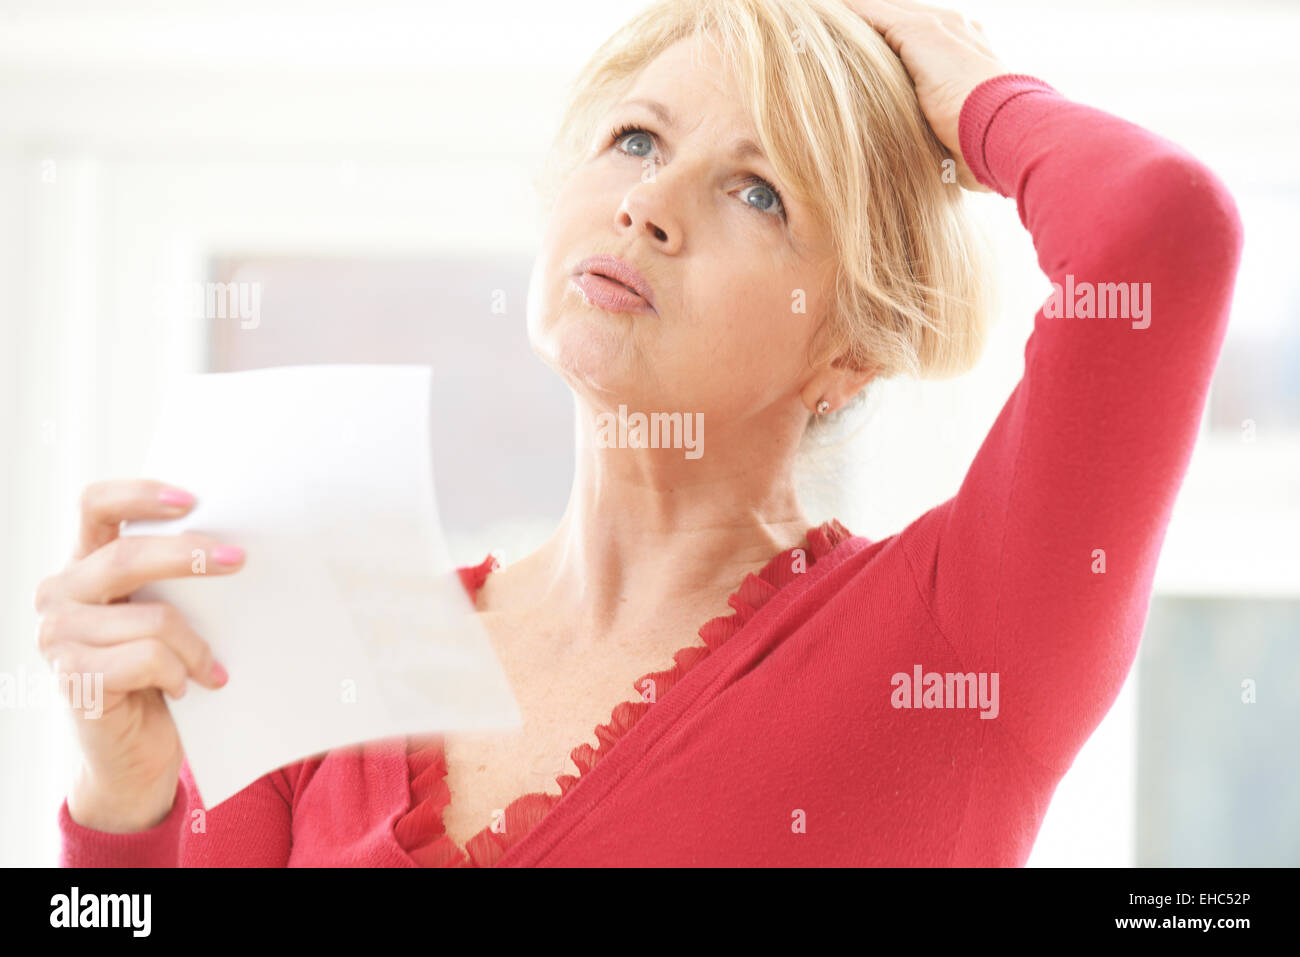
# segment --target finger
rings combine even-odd
[[[874,28],[883,33],[886,28],[897,20],[906,11],[899,4],[885,0],[845,0],[847,6],[870,23]]]
[[[107,605],[90,605],[67,603],[51,609],[41,616],[37,638],[38,649],[46,659],[59,656],[61,644],[73,644],[106,647],[144,638],[162,640],[182,661],[191,677],[210,687],[219,687],[226,678],[218,668],[209,644],[198,634],[175,606],[162,602],[128,603]]]
[[[102,675],[104,693],[124,694],[153,687],[161,688],[174,698],[184,697],[189,673],[181,659],[161,639],[143,638],[112,645],[90,645],[73,642],[60,644],[51,665],[56,674]]]
[[[194,496],[183,490],[150,479],[112,479],[89,484],[83,492],[80,509],[80,535],[73,559],[83,558],[117,538],[122,521],[133,519],[171,519],[186,514],[194,504]]]
[[[871,20],[878,18],[886,21],[895,20],[907,16],[929,15],[938,16],[948,11],[911,0],[846,0],[849,6],[865,17]]]
[[[963,17],[958,11],[949,8],[918,2],[918,0],[885,0],[888,6],[891,6],[902,12],[913,14],[920,14],[940,18]]]
[[[58,577],[57,591],[62,600],[92,604],[102,604],[128,595],[147,583],[161,579],[193,577],[227,574],[239,570],[244,562],[243,549],[196,532],[170,536],[127,536],[117,538],[70,567]]]
[[[919,4],[897,0],[846,0],[849,6],[862,17],[880,34],[887,44],[898,56],[902,57],[904,44],[917,35],[919,30],[931,22],[938,23],[938,19]]]
[[[888,10],[914,12],[932,9],[914,0],[846,0],[850,6],[856,8],[870,7],[881,11],[888,12]]]
[[[973,26],[962,13],[951,9],[919,3],[912,0],[845,0],[848,4],[888,40],[891,33],[896,35],[904,27],[916,27],[925,25],[969,28]]]

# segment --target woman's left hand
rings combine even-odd
[[[977,191],[990,191],[976,181],[961,153],[958,126],[961,109],[968,95],[983,81],[1010,72],[991,50],[981,25],[953,11],[906,0],[845,0],[848,6],[875,28],[899,57],[912,78],[921,110],[938,139],[952,154],[957,164],[957,180],[964,187]]]

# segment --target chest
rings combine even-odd
[[[620,702],[652,699],[652,683],[636,684],[644,675],[673,667],[673,653],[683,647],[704,642],[690,633],[671,636],[653,635],[580,651],[565,649],[545,636],[530,642],[493,640],[519,705],[523,723],[519,730],[508,732],[449,732],[443,735],[449,802],[442,815],[445,832],[460,847],[485,827],[504,827],[504,808],[523,794],[538,792],[560,796],[556,776],[580,774],[569,753],[584,743],[597,748],[596,726],[608,723],[613,709]]]

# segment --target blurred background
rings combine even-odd
[[[94,479],[138,474],[158,404],[172,375],[315,362],[419,362],[435,369],[433,456],[441,514],[458,563],[522,558],[562,514],[572,471],[572,411],[567,389],[530,353],[523,324],[528,275],[541,228],[532,186],[572,77],[599,43],[644,3],[621,0],[465,4],[262,0],[195,2],[0,2],[0,501],[0,688],[47,672],[35,648],[34,587],[69,558],[81,488]],[[1140,658],[1119,700],[1060,785],[1030,860],[1031,866],[1300,865],[1300,557],[1300,272],[1293,263],[1300,210],[1298,8],[1292,2],[1166,0],[978,0],[959,8],[982,23],[1005,64],[1180,143],[1216,171],[1234,193],[1246,226],[1246,244],[1231,323],[1194,456],[1164,547]],[[951,495],[1020,374],[1033,314],[1050,290],[1010,199],[971,197],[996,249],[1000,317],[981,367],[953,383],[884,383],[870,406],[870,424],[845,451],[838,481],[805,483],[810,514],[880,540]],[[76,764],[70,724],[59,709],[30,707],[0,694],[0,865],[53,865],[57,851],[56,813]],[[206,293],[258,289],[256,322]]]

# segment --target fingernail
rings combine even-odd
[[[230,545],[222,545],[212,549],[212,556],[215,561],[221,564],[234,565],[242,561],[245,553],[242,547]]]
[[[183,490],[174,488],[163,488],[158,495],[158,499],[165,504],[175,506],[188,506],[193,504],[195,500],[193,495]]]
[[[225,668],[218,662],[214,661],[211,668],[211,677],[214,683],[219,686],[224,685],[227,681],[229,676]]]

